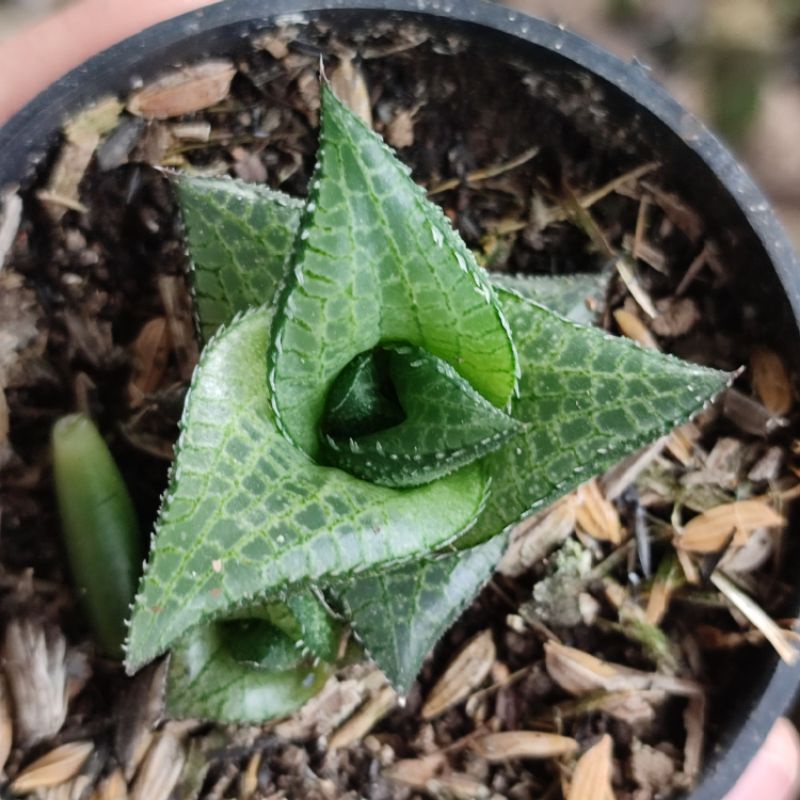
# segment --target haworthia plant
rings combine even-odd
[[[430,647],[484,584],[502,553],[508,527],[692,415],[724,386],[728,376],[647,350],[566,318],[590,322],[581,299],[602,294],[602,277],[584,276],[569,280],[493,277],[481,269],[439,208],[430,203],[389,149],[323,85],[319,161],[305,203],[240,181],[177,176],[176,187],[186,227],[200,335],[208,340],[186,401],[176,455],[149,562],[130,623],[126,662],[130,671],[171,650],[168,704],[174,714],[251,722],[287,713],[310,696],[342,656],[339,638],[347,627],[399,688],[407,689]]]

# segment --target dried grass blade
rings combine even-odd
[[[623,257],[619,257],[616,261],[615,266],[620,277],[633,298],[642,309],[649,317],[654,318],[658,315],[652,300],[644,288],[640,283],[627,259]]]
[[[447,709],[463,700],[480,685],[489,673],[496,657],[496,651],[491,630],[486,630],[472,637],[458,653],[432,689],[421,711],[421,715],[424,720],[433,719]]]
[[[584,531],[597,540],[620,544],[622,540],[622,529],[618,513],[614,505],[603,496],[597,480],[593,479],[580,487],[577,492],[577,504],[576,519],[577,523]]]
[[[23,770],[11,784],[10,788],[14,793],[23,794],[37,790],[60,785],[72,779],[79,771],[94,749],[93,743],[89,741],[79,741],[59,746],[35,761]]]
[[[545,759],[556,758],[576,753],[579,744],[573,738],[550,733],[519,730],[488,734],[472,740],[470,746],[477,754],[491,763],[501,763],[511,759]]]
[[[328,745],[330,750],[346,747],[360,740],[387,714],[397,705],[397,694],[390,686],[384,686],[372,697],[351,717],[331,735]]]
[[[785,632],[777,624],[757,603],[734,584],[729,578],[719,571],[715,571],[711,576],[711,581],[735,608],[736,608],[749,620],[752,625],[762,632],[765,637],[773,646],[783,661],[791,665],[796,663],[800,654],[790,641]]]
[[[785,518],[762,499],[749,499],[717,506],[697,516],[684,526],[675,541],[677,546],[686,551],[698,553],[712,553],[717,552],[726,545],[733,533],[733,545],[740,546],[745,543],[749,535],[758,528],[784,526],[786,522]]]
[[[612,740],[609,734],[605,734],[600,741],[584,753],[578,760],[566,800],[613,800],[614,796],[611,780],[613,767],[612,760]]]

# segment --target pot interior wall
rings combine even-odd
[[[416,175],[448,174],[454,163],[475,168],[507,159],[536,144],[541,152],[528,168],[532,179],[545,178],[551,185],[599,186],[632,168],[653,161],[660,162],[659,184],[700,212],[708,234],[719,245],[721,258],[731,269],[729,325],[755,318],[765,341],[798,341],[798,331],[792,309],[767,253],[748,216],[712,169],[686,142],[703,134],[687,115],[677,133],[613,85],[589,73],[557,51],[547,50],[469,22],[454,23],[408,14],[391,18],[391,25],[424,24],[435,31],[435,45],[412,49],[392,60],[362,62],[372,92],[401,93],[410,104],[421,80],[427,83],[426,104],[419,109],[418,131],[432,147],[412,150],[409,155]],[[221,21],[205,30],[203,17],[192,17],[191,22],[117,49],[117,61],[107,57],[78,71],[45,103],[37,101],[0,132],[0,152],[15,154],[0,163],[0,185],[33,177],[19,174],[23,164],[38,160],[42,170],[63,118],[83,106],[90,97],[107,92],[125,93],[134,79],[146,80],[170,66],[208,56],[242,56],[252,48],[247,35],[269,27],[265,21]],[[735,703],[713,707],[719,750],[724,750],[737,736],[774,673],[775,660],[770,651],[754,651],[731,669],[730,660],[718,661],[720,684],[749,676]],[[363,51],[387,25],[387,14],[329,10],[313,16],[322,26],[313,26],[304,18],[294,20],[302,47],[326,50],[332,37]],[[546,240],[518,250],[511,258],[515,271],[562,272],[603,266],[594,255],[584,264],[555,261]],[[781,690],[772,685],[772,703],[783,710],[791,700],[798,676],[781,669]],[[700,790],[697,797],[717,797],[742,764],[728,764],[728,775]],[[741,763],[748,758],[766,723],[762,719],[754,730],[750,751],[738,750]],[[476,230],[464,232],[475,244],[482,234],[476,221]],[[303,191],[302,171],[291,189]],[[785,614],[798,614],[798,598]],[[790,563],[800,564],[793,551],[785,556]]]

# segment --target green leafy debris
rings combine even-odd
[[[90,419],[80,414],[72,414],[62,418],[54,425],[51,436],[54,478],[61,521],[72,575],[80,591],[81,602],[105,655],[121,658],[125,631],[124,622],[139,579],[143,548],[134,506],[122,477],[104,440]]]

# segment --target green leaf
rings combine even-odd
[[[494,480],[489,501],[480,519],[460,544],[481,542],[566,493],[634,451],[672,430],[698,412],[730,382],[729,374],[690,363],[641,347],[630,340],[566,321],[541,306],[509,293],[501,293],[503,308],[513,332],[524,370],[518,395],[512,403],[511,416],[530,425],[524,435],[518,435],[483,461]]]
[[[447,363],[418,347],[397,346],[386,348],[388,374],[406,418],[402,422],[387,429],[363,435],[349,436],[326,434],[323,452],[329,463],[363,479],[380,485],[397,487],[420,485],[448,474],[497,449],[523,427],[486,400]]]
[[[127,648],[127,668],[134,669],[168,649],[186,630],[295,585],[374,569],[409,560],[445,545],[470,526],[485,501],[486,481],[479,465],[468,467],[432,484],[402,491],[372,485],[334,468],[316,465],[287,441],[275,424],[265,377],[265,362],[271,311],[263,309],[245,315],[206,347],[187,399],[170,489],[158,520],[155,544],[133,613]]]
[[[237,313],[269,303],[288,272],[288,260],[301,222],[303,202],[281,192],[236,179],[180,175],[176,178],[181,210],[185,221],[187,246],[190,254],[190,275],[199,327],[206,341],[220,326],[231,322]],[[608,280],[608,272],[567,275],[523,275],[488,272],[487,277],[494,286],[510,290],[537,302],[578,323],[593,324],[595,316],[586,301],[602,306]],[[370,363],[368,354],[361,354],[366,365]]]
[[[597,318],[597,309],[603,307],[609,280],[609,272],[604,271],[596,273],[580,273],[569,275],[533,275],[498,273],[490,274],[494,286],[520,295],[524,298],[538,303],[574,322],[588,326],[594,324]]]
[[[327,399],[322,425],[323,433],[335,436],[358,436],[373,433],[401,423],[405,417],[389,374],[388,353],[382,350],[357,355],[335,379]]]
[[[172,651],[167,682],[166,711],[173,716],[229,722],[245,722],[256,723],[290,714],[320,690],[331,671],[330,666],[321,661],[315,665],[309,659],[292,669],[262,669],[237,660],[232,654],[224,628],[220,625],[208,625],[193,629]]]
[[[288,437],[313,458],[319,453],[318,427],[333,380],[356,355],[388,342],[404,342],[421,347],[448,362],[495,406],[504,407],[517,387],[517,365],[513,344],[496,298],[484,273],[440,209],[429,201],[385,144],[323,86],[319,158],[285,290],[279,295],[268,355],[269,379],[276,419]]]
[[[286,273],[284,263],[291,250],[300,221],[303,202],[266,187],[226,178],[209,178],[179,174],[175,183],[186,232],[186,240],[192,263],[191,276],[199,327],[204,340],[208,340],[221,325],[230,322],[236,313],[269,303]]]
[[[665,434],[697,412],[726,385],[730,376],[639,347],[630,341],[576,325],[517,295],[499,292],[518,350],[522,371],[520,394],[512,403],[512,416],[529,424],[529,428],[484,460],[488,471],[493,477],[492,491],[482,516],[458,546],[471,548],[439,560],[405,565],[384,576],[353,579],[337,589],[350,611],[351,622],[364,647],[399,688],[407,688],[428,652],[490,577],[504,549],[505,538],[496,535],[617,462],[622,456]],[[381,600],[370,604],[370,594]]]
[[[413,564],[373,576],[360,577],[331,587],[343,605],[359,640],[396,689],[405,693],[413,683],[425,658],[435,644],[466,608],[480,589],[489,579],[506,546],[506,536],[498,536],[476,547]]]

